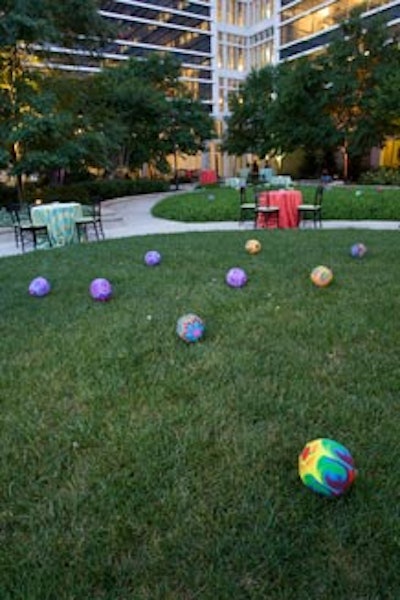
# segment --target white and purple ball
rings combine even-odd
[[[149,251],[145,254],[144,261],[147,266],[155,266],[161,263],[161,255],[158,251],[154,250],[150,250],[152,251]]]
[[[41,297],[45,296],[50,292],[51,288],[49,281],[45,278],[40,276],[35,278],[31,281],[29,287],[29,295],[36,297]]]
[[[351,248],[350,253],[353,258],[363,258],[366,253],[367,253],[367,249],[365,245],[362,243],[354,243]]]
[[[91,296],[94,300],[98,301],[105,302],[111,299],[113,292],[112,285],[107,279],[103,278],[96,278],[91,282],[89,290]]]
[[[205,329],[205,325],[202,319],[198,315],[190,313],[182,316],[178,319],[176,327],[176,332],[179,337],[183,340],[188,343],[193,343],[199,341],[203,336]]]
[[[226,275],[225,279],[227,284],[231,287],[239,288],[244,286],[247,283],[248,279],[246,272],[242,269],[238,267],[230,268]]]

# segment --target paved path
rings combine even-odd
[[[211,231],[230,231],[253,230],[251,222],[240,224],[236,221],[204,223],[185,223],[156,218],[151,215],[151,208],[168,194],[164,193],[156,193],[140,196],[128,197],[105,201],[103,211],[105,235],[107,239],[112,239],[143,235],[169,233]],[[380,230],[385,229],[398,230],[400,223],[393,221],[323,221],[323,229],[351,228],[358,229],[373,229]],[[0,257],[20,254],[21,250],[16,248],[13,234],[11,230],[0,231]]]

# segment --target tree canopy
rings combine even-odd
[[[73,143],[73,125],[71,115],[57,110],[57,96],[48,84],[49,74],[37,66],[42,66],[51,44],[57,43],[68,46],[71,42],[94,46],[105,32],[104,23],[98,12],[98,3],[94,0],[83,2],[68,0],[54,3],[50,0],[0,0],[0,137],[1,141],[0,166],[7,166],[18,178],[19,195],[22,195],[22,174],[42,169],[64,166],[72,161],[80,151],[78,145]]]
[[[145,162],[153,165],[160,171],[168,170],[167,156],[177,152],[181,154],[194,154],[203,148],[204,142],[214,136],[214,123],[203,105],[189,94],[179,78],[181,65],[171,56],[153,54],[146,60],[131,59],[122,65],[106,69],[94,77],[93,85],[94,93],[91,97],[91,112],[97,115],[97,123],[102,122],[105,131],[118,141],[119,151],[115,154],[116,168],[137,169]]]
[[[201,149],[205,140],[213,136],[213,121],[202,105],[188,94],[180,81],[180,64],[170,56],[153,55],[147,60],[132,59],[93,75],[75,75],[50,68],[51,44],[69,47],[83,47],[95,50],[110,32],[98,12],[99,4],[96,0],[85,1],[71,0],[55,3],[51,0],[0,0],[0,157],[0,168],[7,168],[10,174],[18,176],[19,197],[22,197],[22,176],[33,173],[41,174],[59,169],[75,170],[90,166],[101,167],[112,172],[120,168],[137,169],[146,161],[162,170],[168,169],[166,157],[168,153],[195,153]]]
[[[382,144],[385,137],[398,131],[400,120],[400,93],[399,76],[400,52],[398,44],[388,38],[388,31],[385,24],[378,18],[361,19],[359,11],[354,11],[349,18],[340,25],[336,38],[324,52],[312,58],[305,58],[252,72],[236,93],[230,96],[231,115],[228,119],[224,147],[232,154],[251,152],[261,156],[282,152],[290,152],[298,148],[324,155],[340,149],[343,155],[344,174],[347,178],[349,159],[355,163],[373,146]]]

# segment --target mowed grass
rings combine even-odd
[[[400,190],[394,187],[372,186],[347,186],[343,185],[328,187],[324,193],[321,218],[329,220],[391,220],[400,221]],[[192,191],[168,196],[154,206],[152,210],[154,216],[173,220],[189,222],[226,221],[239,221],[239,191],[229,187],[220,186],[198,188]],[[307,186],[296,186],[302,193],[303,203],[314,203],[316,185]],[[251,202],[254,198],[254,189],[249,185],[246,194],[246,199]]]
[[[398,232],[350,231],[279,231],[186,234],[134,238],[0,259],[1,313],[0,600],[394,600],[400,597],[399,347],[400,249]],[[319,497],[304,487],[297,474],[297,457],[308,439],[331,437],[350,448],[359,472],[351,492],[336,501]],[[175,335],[176,319],[186,312],[197,312],[207,324],[203,341],[188,346]],[[89,298],[88,287],[94,277],[107,277],[116,292],[110,303],[96,303]],[[333,268],[335,279],[327,289],[316,289],[309,280],[310,269],[322,263]],[[30,280],[39,274],[48,278],[53,286],[50,296],[37,300],[26,293]],[[232,290],[224,282],[226,270],[237,265],[247,270],[248,286]],[[150,268],[143,265],[143,254],[155,248],[164,256],[161,266]],[[245,240],[256,235],[263,245],[262,253],[250,257],[244,250]],[[351,259],[348,248],[357,240],[369,247],[363,260]]]

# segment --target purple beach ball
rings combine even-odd
[[[42,297],[46,295],[50,292],[51,288],[50,284],[46,278],[40,276],[32,280],[29,286],[29,295],[37,297]]]
[[[91,297],[95,300],[104,302],[110,300],[113,292],[111,284],[107,279],[101,278],[97,278],[92,281],[89,289]]]
[[[244,270],[238,267],[234,267],[229,270],[226,275],[226,282],[229,286],[237,288],[242,287],[246,284],[248,279],[246,274]]]
[[[161,255],[158,251],[152,250],[153,251],[149,251],[145,254],[144,261],[147,266],[154,266],[158,265],[161,261]]]

